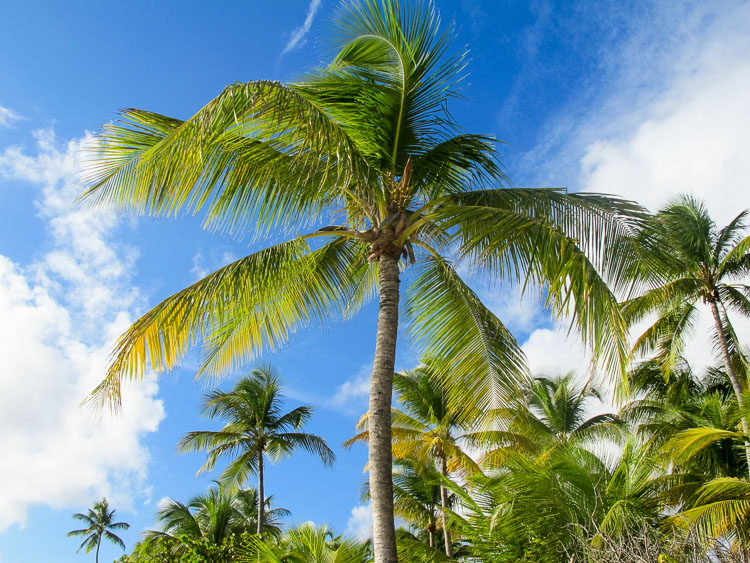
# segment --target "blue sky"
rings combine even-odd
[[[187,431],[213,427],[198,414],[206,383],[194,382],[195,360],[158,380],[152,376],[127,391],[123,416],[98,422],[77,406],[101,378],[108,352],[119,333],[152,304],[258,245],[201,231],[199,219],[119,218],[72,207],[79,190],[77,152],[84,140],[123,107],[139,107],[186,119],[230,82],[257,79],[289,80],[326,59],[325,38],[337,0],[288,0],[276,3],[135,2],[117,3],[4,2],[0,10],[0,409],[0,562],[87,561],[66,533],[75,526],[71,516],[105,494],[131,528],[123,537],[129,547],[152,522],[157,503],[166,496],[184,501],[205,488],[216,474],[194,477],[203,456],[175,454],[175,443]],[[750,88],[750,5],[746,2],[583,2],[436,0],[444,22],[456,24],[457,46],[468,45],[472,61],[463,94],[449,109],[467,131],[494,135],[505,142],[503,163],[516,186],[556,186],[625,195],[654,209],[678,192],[689,191],[705,198],[720,223],[750,206],[750,163],[745,138],[750,122],[746,96]],[[366,406],[367,377],[374,346],[376,312],[370,307],[352,321],[298,332],[284,350],[264,358],[278,366],[286,383],[289,409],[303,401],[317,406],[310,430],[325,437],[339,457],[333,470],[302,453],[268,469],[267,489],[297,522],[310,520],[354,533],[365,531],[368,511],[358,500],[366,449],[340,450]],[[528,297],[521,302],[513,289],[474,280],[477,290],[523,342],[533,371],[551,373],[586,366],[585,352]],[[404,334],[400,341],[398,368],[411,368],[418,359]],[[692,352],[695,362],[710,362],[710,350],[696,345]],[[102,561],[120,556],[116,547],[102,547]]]

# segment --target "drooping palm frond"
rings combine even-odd
[[[524,355],[515,339],[502,323],[481,301],[445,259],[436,256],[423,259],[417,267],[420,273],[412,283],[406,298],[404,315],[416,340],[421,346],[453,394],[452,399],[457,403],[481,410],[509,403],[517,393],[519,384],[527,375]]]
[[[750,483],[743,479],[720,477],[707,482],[699,489],[693,502],[693,506],[668,519],[670,524],[680,527],[686,527],[694,529],[704,538],[715,538],[725,535],[730,535],[747,528],[747,518],[750,511]]]
[[[88,171],[89,187],[81,197],[87,203],[157,215],[172,215],[183,209],[195,212],[205,210],[207,226],[239,233],[253,217],[266,229],[278,224],[289,226],[304,218],[313,216],[327,205],[346,196],[346,187],[360,185],[369,172],[367,163],[337,122],[295,90],[275,82],[258,81],[231,85],[186,122],[135,109],[124,111],[119,123],[105,127],[101,136],[92,146]]]
[[[627,328],[619,308],[616,292],[629,292],[637,257],[629,246],[644,213],[635,203],[595,194],[569,194],[553,189],[501,189],[475,191],[452,196],[451,203],[437,210],[445,227],[456,228],[460,255],[475,267],[500,277],[526,284],[531,282],[545,289],[544,302],[555,314],[569,318],[578,328],[584,342],[590,345],[595,359],[610,373],[619,375],[623,380],[628,359],[626,343]]]

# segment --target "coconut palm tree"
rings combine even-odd
[[[450,472],[461,471],[465,474],[480,472],[479,466],[463,449],[461,441],[471,425],[481,415],[481,411],[475,411],[471,417],[466,412],[451,407],[449,403],[449,390],[438,375],[426,363],[413,370],[394,374],[393,383],[401,408],[392,408],[392,448],[395,459],[412,459],[424,465],[431,465],[445,478]],[[446,556],[453,557],[453,551],[450,532],[447,527],[448,491],[443,485],[439,486],[442,512],[442,521]],[[345,447],[369,440],[369,417],[367,412],[360,420],[357,427],[361,432],[344,443]]]
[[[395,458],[394,463],[393,477],[394,485],[394,511],[396,516],[426,531],[429,547],[436,547],[436,537],[438,512],[442,502],[442,488],[434,466],[430,464],[425,464],[415,460]]]
[[[467,436],[470,443],[484,450],[480,460],[480,464],[490,469],[502,468],[509,456],[520,453],[533,457],[549,456],[558,448],[583,448],[596,444],[603,438],[616,441],[625,434],[625,423],[616,415],[607,412],[589,417],[589,409],[592,398],[601,401],[602,397],[598,388],[590,383],[582,384],[576,383],[576,374],[572,371],[563,376],[555,378],[537,377],[530,382],[516,406],[496,410],[490,413],[498,429],[475,432]]]
[[[84,542],[79,546],[78,551],[85,548],[87,554],[96,546],[96,562],[98,563],[99,552],[102,538],[103,537],[125,550],[125,545],[121,538],[109,530],[126,530],[130,527],[128,523],[122,522],[114,522],[115,509],[110,510],[106,497],[101,500],[95,503],[93,508],[88,510],[88,514],[77,513],[73,515],[74,519],[82,521],[88,525],[87,528],[70,531],[67,537],[78,536],[84,536]]]
[[[257,236],[310,230],[233,262],[160,303],[132,325],[118,341],[109,369],[95,396],[117,406],[122,378],[138,377],[149,362],[158,372],[178,366],[193,342],[202,341],[204,353],[200,374],[214,375],[286,342],[290,333],[302,326],[352,314],[379,295],[378,326],[371,382],[369,462],[373,506],[375,559],[379,563],[397,560],[392,505],[390,405],[400,312],[422,349],[451,363],[440,367],[464,397],[485,405],[512,397],[514,384],[525,374],[525,358],[512,335],[460,277],[458,264],[489,275],[544,284],[544,297],[551,311],[569,314],[604,365],[612,372],[626,368],[625,325],[607,280],[620,287],[631,253],[606,251],[635,228],[629,217],[641,213],[637,205],[597,194],[570,194],[558,189],[501,189],[506,179],[497,158],[495,138],[461,132],[446,108],[466,73],[465,53],[451,50],[451,32],[441,31],[439,17],[431,2],[401,3],[394,0],[362,0],[345,5],[331,39],[338,53],[331,63],[288,85],[263,80],[233,84],[186,121],[138,109],[124,110],[118,123],[105,127],[88,160],[88,187],[81,200],[97,206],[162,216],[187,211],[205,214],[206,227],[240,235],[254,228]],[[408,265],[413,271],[402,307],[401,273]]]
[[[186,504],[171,499],[158,510],[156,518],[162,530],[148,530],[145,536],[144,549],[148,550],[150,544],[156,545],[161,538],[174,542],[173,549],[174,553],[181,553],[184,548],[181,538],[185,537],[195,540],[203,539],[213,546],[219,546],[233,534],[257,531],[257,511],[258,495],[256,489],[248,489],[232,491],[220,485],[210,487],[206,493],[196,495]],[[265,509],[263,513],[264,523],[263,529],[270,535],[277,537],[282,533],[279,525],[281,518],[289,516],[290,512],[283,508],[272,508],[272,497],[268,496],[264,501]]]
[[[632,325],[655,312],[659,318],[636,340],[632,353],[648,354],[654,350],[667,378],[680,359],[694,329],[701,303],[707,305],[711,312],[714,327],[713,338],[741,410],[743,411],[747,364],[728,314],[730,312],[750,316],[750,236],[746,234],[747,210],[741,212],[724,227],[719,229],[702,202],[688,195],[684,195],[660,210],[653,220],[642,229],[641,240],[648,241],[645,246],[648,250],[648,270],[651,274],[652,288],[623,304],[624,315]],[[742,417],[743,432],[748,435],[748,418]],[[746,444],[746,455],[750,465],[750,444]]]
[[[224,419],[227,423],[220,431],[199,431],[189,432],[180,440],[178,447],[182,452],[207,450],[207,460],[198,473],[212,470],[218,460],[224,458],[233,458],[221,475],[221,482],[232,487],[243,485],[251,473],[258,475],[257,533],[262,535],[265,503],[264,492],[264,459],[267,455],[274,463],[293,453],[298,447],[318,456],[325,464],[330,465],[335,461],[335,455],[322,438],[302,431],[304,425],[311,417],[314,409],[310,406],[304,405],[282,414],[281,405],[282,397],[278,374],[273,367],[266,365],[252,371],[249,376],[240,379],[230,392],[215,390],[204,396],[203,411],[208,417]]]

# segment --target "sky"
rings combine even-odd
[[[0,563],[90,560],[66,534],[76,526],[71,517],[104,496],[132,528],[121,535],[129,547],[151,526],[158,504],[168,497],[183,501],[206,489],[219,472],[196,476],[203,454],[177,454],[176,442],[188,431],[218,427],[200,416],[201,397],[211,385],[194,379],[197,358],[190,356],[181,369],[159,377],[152,373],[126,388],[120,417],[94,417],[79,404],[101,379],[116,337],[148,308],[211,271],[260,247],[261,242],[228,238],[201,230],[200,218],[123,218],[74,206],[81,189],[79,150],[121,108],[136,107],[186,119],[231,82],[259,79],[290,80],[328,59],[325,40],[338,0],[298,0],[208,3],[196,1],[68,2],[9,0],[0,7],[0,452]],[[710,2],[609,1],[591,2],[435,0],[444,24],[455,26],[456,46],[470,48],[470,75],[450,111],[466,131],[493,135],[503,141],[503,162],[514,186],[549,186],[622,195],[655,210],[677,194],[688,192],[704,199],[719,225],[750,206],[750,160],[744,135],[750,130],[750,3],[730,0]],[[337,531],[367,536],[369,507],[359,499],[367,448],[341,449],[366,405],[377,312],[370,306],[353,320],[299,331],[282,351],[263,356],[282,372],[288,409],[307,402],[317,409],[307,430],[325,437],[339,458],[332,469],[302,452],[267,468],[266,488],[276,504],[292,510],[291,522],[330,523]],[[522,342],[533,373],[550,375],[587,367],[586,351],[528,295],[521,299],[514,288],[474,280],[476,290]],[[688,359],[704,366],[714,360],[703,339],[709,319],[699,327]],[[419,353],[400,335],[397,370],[415,367]],[[104,543],[102,562],[119,557],[120,549]],[[749,323],[737,320],[740,334],[748,334]]]

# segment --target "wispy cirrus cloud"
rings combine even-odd
[[[310,30],[317,12],[321,4],[321,0],[311,0],[309,5],[304,23],[293,31],[292,32],[289,39],[280,55],[280,58],[294,49],[303,45]]]
[[[24,119],[21,115],[11,109],[4,106],[0,103],[0,128],[6,128],[12,126],[15,122]]]

